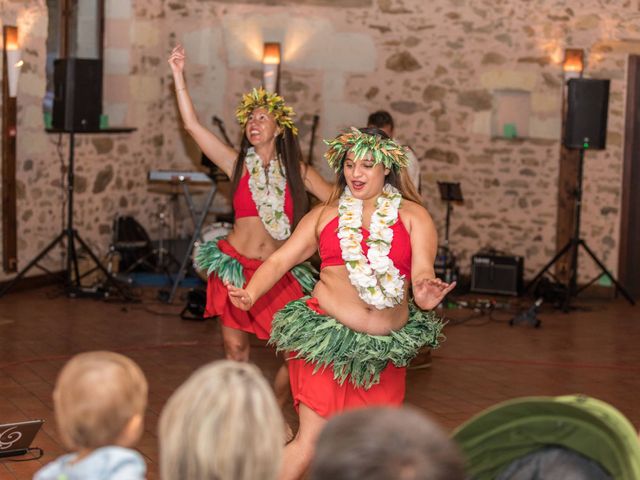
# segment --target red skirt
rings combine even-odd
[[[291,301],[299,299],[304,295],[301,286],[291,273],[287,272],[268,292],[259,299],[249,311],[240,310],[232,304],[228,296],[228,290],[217,275],[213,273],[208,277],[207,294],[207,302],[205,312],[205,317],[219,316],[224,326],[254,334],[258,339],[267,340],[270,336],[272,320],[275,313]],[[242,265],[246,284],[252,277],[263,261],[246,257],[240,254],[224,239],[219,239],[218,248],[225,254],[239,261]]]
[[[401,406],[404,400],[406,387],[406,368],[396,367],[390,362],[380,375],[380,382],[368,389],[355,387],[347,380],[341,386],[333,377],[333,370],[329,367],[321,369],[314,373],[315,364],[302,359],[290,358],[288,362],[291,388],[296,410],[301,402],[321,416],[327,418],[346,410],[372,406]],[[307,302],[308,307],[320,314],[326,314],[319,306],[315,298],[311,298]],[[296,355],[292,352],[291,357]]]

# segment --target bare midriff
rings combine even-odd
[[[366,304],[359,296],[356,290],[349,280],[347,269],[344,265],[326,266],[321,270],[320,279],[313,290],[313,296],[317,298],[320,307],[329,315],[352,330],[373,335],[387,335],[392,331],[401,329],[407,322],[408,318],[407,293],[405,285],[405,293],[403,302],[393,307],[380,310],[373,306]]]
[[[244,256],[252,259],[265,260],[285,242],[283,241],[275,240],[267,231],[259,217],[242,217],[236,219],[231,233],[227,236],[227,240],[234,249]]]

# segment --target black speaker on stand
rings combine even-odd
[[[35,266],[58,244],[65,245],[66,252],[65,291],[69,297],[107,297],[109,292],[102,289],[82,285],[82,278],[98,269],[105,275],[107,283],[114,287],[125,300],[134,300],[127,288],[108,271],[88,245],[80,236],[73,224],[74,192],[74,161],[75,133],[98,132],[102,107],[102,60],[92,59],[66,58],[54,60],[54,84],[53,129],[48,131],[54,133],[69,133],[69,152],[67,174],[67,216],[66,227],[0,291],[0,298],[15,285],[31,268]],[[83,247],[96,266],[91,272],[80,273],[77,254],[76,241]]]
[[[52,124],[55,129],[71,132],[94,131],[100,129],[100,117],[102,113],[102,63],[99,59],[65,58],[54,60],[54,96]]]
[[[568,148],[581,150],[582,155],[586,149],[602,150],[606,148],[607,119],[610,83],[609,79],[589,79],[580,78],[568,80],[568,107],[564,141],[564,145]]]
[[[584,239],[580,237],[581,210],[584,160],[584,154],[587,149],[605,149],[606,143],[607,117],[610,81],[606,79],[591,79],[577,78],[568,81],[568,107],[566,121],[565,135],[563,141],[566,148],[579,149],[579,156],[577,186],[574,194],[576,201],[572,237],[527,285],[526,290],[536,283],[563,255],[570,251],[571,257],[569,283],[566,287],[566,296],[563,303],[563,310],[568,311],[570,307],[570,299],[579,293],[598,279],[600,275],[580,289],[577,288],[578,268],[578,250],[581,246],[602,271],[614,284],[617,289],[631,305],[635,305],[634,300],[615,277],[608,270],[602,261],[597,258]]]

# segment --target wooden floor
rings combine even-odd
[[[442,312],[450,320],[445,332],[448,340],[434,354],[431,369],[409,371],[406,402],[423,409],[448,429],[452,429],[471,416],[500,401],[518,396],[581,393],[596,397],[615,405],[636,425],[640,425],[640,348],[640,307],[631,307],[622,300],[580,300],[574,303],[582,308],[567,314],[544,307],[539,315],[543,325],[540,329],[508,326],[509,311],[495,311],[491,318],[487,315],[470,319],[474,312],[468,309],[447,309]],[[40,418],[47,421],[33,444],[46,452],[42,460],[17,463],[6,460],[0,461],[0,479],[29,479],[40,466],[63,453],[53,417],[51,394],[57,372],[69,357],[77,352],[100,349],[117,351],[128,355],[140,364],[150,381],[150,397],[146,420],[146,431],[138,448],[149,462],[149,479],[157,479],[157,419],[167,398],[198,366],[223,357],[219,328],[216,321],[194,322],[179,320],[180,302],[171,307],[152,301],[155,291],[146,292],[147,301],[141,304],[124,304],[85,299],[69,299],[50,288],[8,294],[0,300],[0,423]],[[278,365],[271,350],[256,343],[251,356],[271,379]],[[295,418],[291,408],[286,417]]]

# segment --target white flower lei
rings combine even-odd
[[[398,190],[393,186],[386,184],[376,202],[376,209],[372,215],[370,225],[370,235],[366,242],[369,247],[367,256],[364,255],[361,244],[363,238],[361,229],[362,225],[363,201],[355,198],[347,186],[339,199],[339,225],[338,234],[343,259],[349,273],[349,279],[358,292],[361,299],[368,304],[380,309],[391,307],[401,302],[404,296],[404,278],[388,256],[393,238],[393,231],[391,227],[398,219],[398,211],[402,198]]]
[[[276,240],[283,240],[288,238],[291,232],[289,219],[284,211],[286,180],[282,166],[282,173],[277,159],[272,159],[269,164],[268,171],[266,175],[260,158],[253,147],[249,148],[245,157],[245,163],[250,176],[248,184],[253,200],[256,205],[260,218],[268,233]]]

